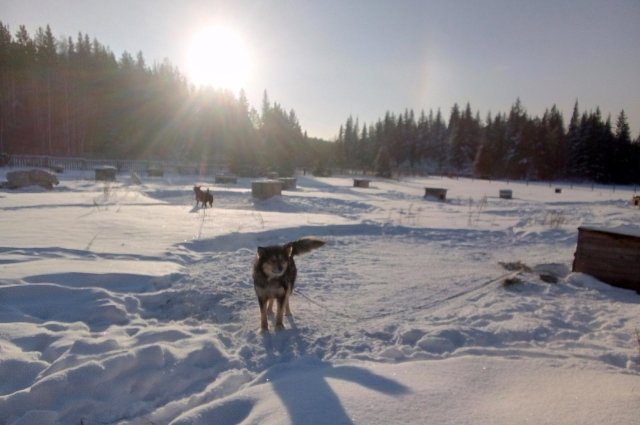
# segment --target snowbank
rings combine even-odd
[[[0,424],[283,424],[494,423],[635,424],[640,413],[639,361],[640,297],[633,292],[614,288],[583,274],[569,273],[579,225],[638,227],[638,211],[629,204],[633,190],[566,186],[559,195],[549,185],[509,183],[515,199],[499,199],[498,192],[505,183],[431,178],[371,182],[370,189],[352,188],[351,179],[298,177],[298,188],[266,201],[252,200],[248,179],[228,188],[208,184],[214,193],[214,209],[196,209],[192,191],[193,178],[169,176],[132,186],[126,176],[119,176],[120,183],[97,183],[80,174],[67,173],[54,191],[1,191],[0,201]],[[299,278],[286,331],[261,333],[250,268],[258,244],[279,243],[313,233],[329,243],[298,261]],[[447,187],[447,203],[423,200],[425,186]]]

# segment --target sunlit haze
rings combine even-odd
[[[303,129],[311,136],[333,139],[350,114],[362,124],[372,124],[389,111],[398,115],[408,108],[418,112],[440,109],[447,119],[454,103],[464,107],[467,101],[483,120],[487,114],[507,113],[518,97],[529,114],[538,117],[555,104],[568,123],[576,99],[582,113],[600,108],[604,120],[611,115],[613,123],[622,109],[626,112],[634,140],[640,132],[640,54],[640,1],[636,0],[485,0],[322,1],[210,0],[169,1],[121,0],[108,1],[62,0],[0,0],[1,19],[14,34],[23,23],[31,34],[48,23],[56,37],[75,37],[79,31],[97,39],[119,57],[125,51],[134,54],[142,50],[147,64],[160,63],[166,58],[194,83],[220,86],[235,90],[243,86],[250,104],[259,110],[263,92],[287,109],[294,109]],[[229,29],[234,36],[197,36],[211,25]],[[239,39],[243,48],[233,47]]]
[[[208,26],[195,33],[187,51],[187,66],[186,73],[188,78],[195,84],[201,86],[211,86],[216,88],[227,89],[236,92],[245,87],[250,73],[250,54],[240,35],[236,33],[231,29],[219,26]]]

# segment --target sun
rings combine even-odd
[[[204,29],[194,35],[187,53],[188,76],[192,83],[200,87],[209,86],[216,88],[237,91],[244,88],[250,74],[250,64],[249,52],[245,43],[241,36],[229,28],[212,26]]]

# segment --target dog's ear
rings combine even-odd
[[[266,248],[258,246],[257,251],[257,255],[259,258],[265,255],[266,253]]]
[[[287,255],[290,259],[293,255],[293,249],[294,247],[292,243],[289,243],[285,245],[285,250],[287,254]]]

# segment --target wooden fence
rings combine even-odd
[[[175,161],[143,160],[101,159],[95,159],[71,157],[40,156],[28,155],[10,155],[7,166],[15,168],[49,168],[53,169],[58,168],[65,170],[93,170],[98,167],[111,166],[115,167],[118,172],[132,172],[143,173],[150,169],[172,171],[182,174],[213,175],[227,171],[227,164],[221,161],[217,162],[190,163]]]

